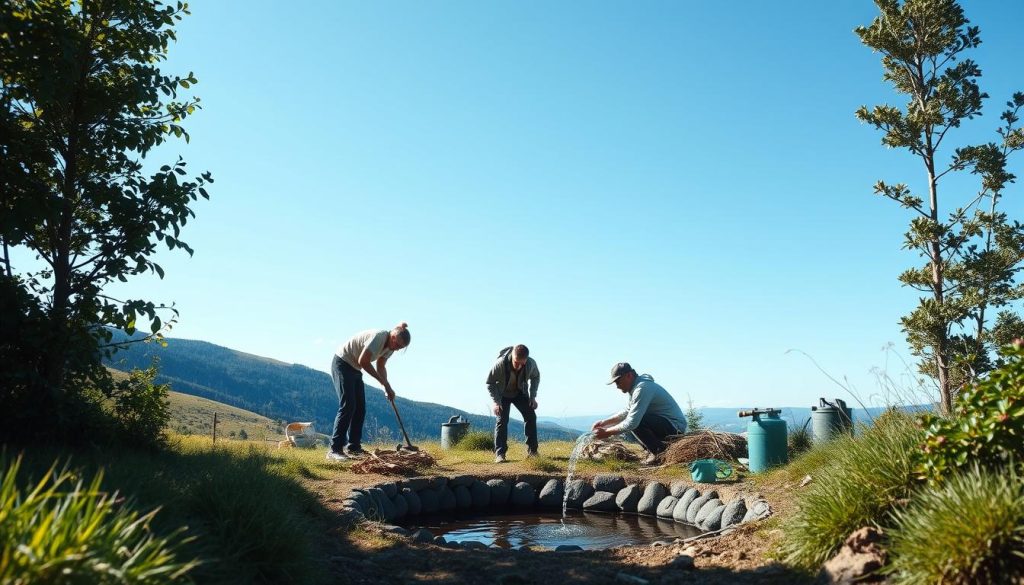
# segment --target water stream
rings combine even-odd
[[[563,499],[562,518],[566,517],[567,510],[568,494],[569,486],[574,474],[577,461],[583,450],[594,438],[594,432],[588,432],[578,437],[570,456],[567,469],[567,478],[563,486]]]

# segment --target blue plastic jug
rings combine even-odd
[[[720,479],[725,479],[731,476],[733,469],[727,462],[716,459],[702,459],[693,461],[690,466],[691,477],[693,481],[701,483],[714,483]]]

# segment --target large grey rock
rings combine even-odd
[[[491,489],[487,484],[479,480],[477,480],[470,485],[469,489],[471,497],[471,506],[475,509],[483,509],[489,506],[491,502]]]
[[[450,511],[456,509],[456,498],[454,493],[449,487],[445,487],[440,490],[439,506],[441,511]]]
[[[391,525],[382,526],[382,530],[386,533],[393,534],[400,536],[407,537],[411,535],[411,531],[403,527]]]
[[[536,496],[534,489],[528,482],[519,482],[513,487],[510,500],[513,506],[519,508],[528,508],[533,506],[535,502]]]
[[[431,478],[430,479],[430,487],[434,489],[439,489],[447,487],[448,482],[448,478],[443,476],[436,476]]]
[[[408,514],[408,504],[405,498],[400,494],[396,494],[396,496],[390,499],[394,508],[394,512],[393,519],[396,520],[403,518]]]
[[[693,500],[688,508],[686,513],[685,522],[692,524],[696,524],[696,517],[698,512],[705,503],[710,500],[719,497],[716,491],[713,490],[705,494],[704,494]]]
[[[430,478],[423,477],[407,478],[400,482],[402,486],[416,492],[430,487]]]
[[[434,541],[434,537],[432,533],[427,529],[421,528],[413,532],[411,536],[413,541],[420,543],[428,543]]]
[[[595,491],[602,491],[616,493],[627,485],[621,475],[611,474],[599,474],[594,477],[593,484]]]
[[[741,523],[745,523],[754,520],[765,518],[771,514],[771,508],[765,500],[755,500],[749,507]]]
[[[538,500],[538,504],[543,507],[548,508],[561,508],[564,494],[562,486],[562,481],[557,479],[551,479],[541,488]]]
[[[397,495],[398,491],[397,484],[393,482],[389,482],[387,483],[383,483],[376,486],[383,491],[388,498],[393,498]]]
[[[447,543],[446,539],[442,536],[438,536],[434,537],[432,542],[437,545],[443,545]]]
[[[459,486],[465,486],[467,487],[473,483],[477,478],[471,475],[460,475],[448,479],[448,487],[453,489]]]
[[[746,508],[745,501],[741,498],[736,498],[725,506],[721,519],[721,528],[727,528],[735,525],[741,523],[746,512]]]
[[[713,511],[720,507],[723,507],[721,500],[717,498],[713,498],[706,501],[698,511],[694,519],[694,524],[701,526],[702,524]]]
[[[437,513],[440,509],[440,491],[432,488],[428,488],[418,492],[418,495],[421,501],[421,512],[424,514],[432,514]]]
[[[723,505],[715,508],[699,525],[700,528],[705,531],[714,531],[721,528],[721,520],[726,507]]]
[[[507,504],[511,491],[512,486],[507,480],[501,479],[491,479],[486,482],[491,490],[491,507],[501,507]]]
[[[410,515],[417,515],[421,513],[422,509],[421,501],[417,493],[409,488],[404,488],[400,494],[406,501],[409,516]]]
[[[594,492],[593,488],[590,483],[580,479],[576,479],[571,481],[566,488],[566,497],[567,507],[575,509],[581,508],[584,501],[586,501]]]
[[[660,518],[664,518],[671,519],[673,514],[674,509],[679,499],[668,494],[668,496],[664,497],[658,505],[656,509],[656,515]]]
[[[652,516],[656,515],[658,506],[661,502],[668,494],[668,490],[665,485],[659,482],[652,482],[646,486],[644,492],[637,505],[637,513],[643,515],[648,515]]]
[[[361,490],[353,490],[346,499],[354,501],[357,505],[359,509],[365,513],[370,503],[370,499],[366,492]]]
[[[470,508],[472,504],[472,500],[470,492],[466,485],[457,485],[453,491],[455,496],[457,509],[466,509]]]
[[[582,506],[584,510],[592,511],[613,512],[618,510],[615,501],[616,494],[612,492],[600,491],[596,491],[591,497],[584,501]]]
[[[673,519],[678,522],[686,522],[686,513],[689,506],[700,494],[695,488],[688,488],[680,498],[673,511]]]
[[[625,487],[618,492],[616,496],[616,504],[619,509],[624,512],[633,514],[637,512],[637,506],[642,494],[641,490],[637,484],[632,484]]]
[[[395,510],[392,502],[380,488],[370,488],[365,491],[370,499],[370,504],[365,515],[371,520],[384,521],[390,521],[394,518]]]
[[[683,481],[675,481],[670,484],[670,495],[678,499],[682,497],[688,489],[693,489]]]
[[[550,478],[548,476],[536,474],[519,474],[516,478],[516,483],[523,482],[530,484],[536,492],[545,485]]]

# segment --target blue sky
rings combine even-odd
[[[195,74],[204,109],[186,123],[193,140],[160,150],[153,164],[184,156],[193,172],[210,170],[217,181],[182,235],[197,254],[161,253],[166,279],[147,278],[114,289],[120,294],[176,302],[182,316],[170,336],[197,339],[326,371],[335,347],[357,331],[409,321],[413,344],[388,365],[398,395],[484,412],[489,401],[482,381],[499,348],[517,342],[528,344],[542,371],[540,416],[606,413],[621,407],[624,398],[605,383],[611,364],[624,359],[664,384],[678,399],[704,406],[810,406],[820,397],[842,394],[798,349],[867,396],[877,389],[870,369],[886,365],[886,344],[907,355],[898,319],[916,304],[916,294],[898,285],[897,274],[919,260],[901,247],[908,214],[871,194],[875,180],[905,181],[920,192],[924,169],[908,153],[883,149],[879,133],[854,119],[857,106],[896,101],[883,81],[880,61],[851,31],[877,13],[871,2],[309,2],[297,7],[275,2],[194,2],[164,71]],[[966,13],[981,29],[984,45],[970,55],[984,68],[983,87],[991,96],[984,116],[953,136],[957,144],[993,139],[1000,108],[1013,90],[1024,90],[1019,58],[1024,52],[1024,3],[967,2]],[[1013,186],[1004,209],[1020,218],[1020,186]],[[892,376],[904,371],[889,358]]]

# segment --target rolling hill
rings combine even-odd
[[[168,338],[166,347],[151,343],[133,343],[109,359],[106,365],[119,370],[146,368],[156,362],[160,373],[156,381],[168,384],[174,391],[211,400],[250,411],[274,420],[314,421],[319,432],[330,434],[339,405],[329,374],[303,366],[245,353],[202,341]],[[472,414],[445,405],[416,401],[398,397],[396,401],[406,429],[412,439],[438,439],[441,425],[455,415],[461,415],[471,422],[471,430],[489,430],[493,428],[493,417]],[[366,400],[367,412],[363,435],[366,440],[397,441],[401,434],[390,406],[379,388],[367,384]],[[542,423],[538,429],[540,439],[574,440],[579,433],[552,423]],[[522,421],[509,427],[513,439],[522,438]],[[126,333],[114,332],[116,341],[128,340]]]

